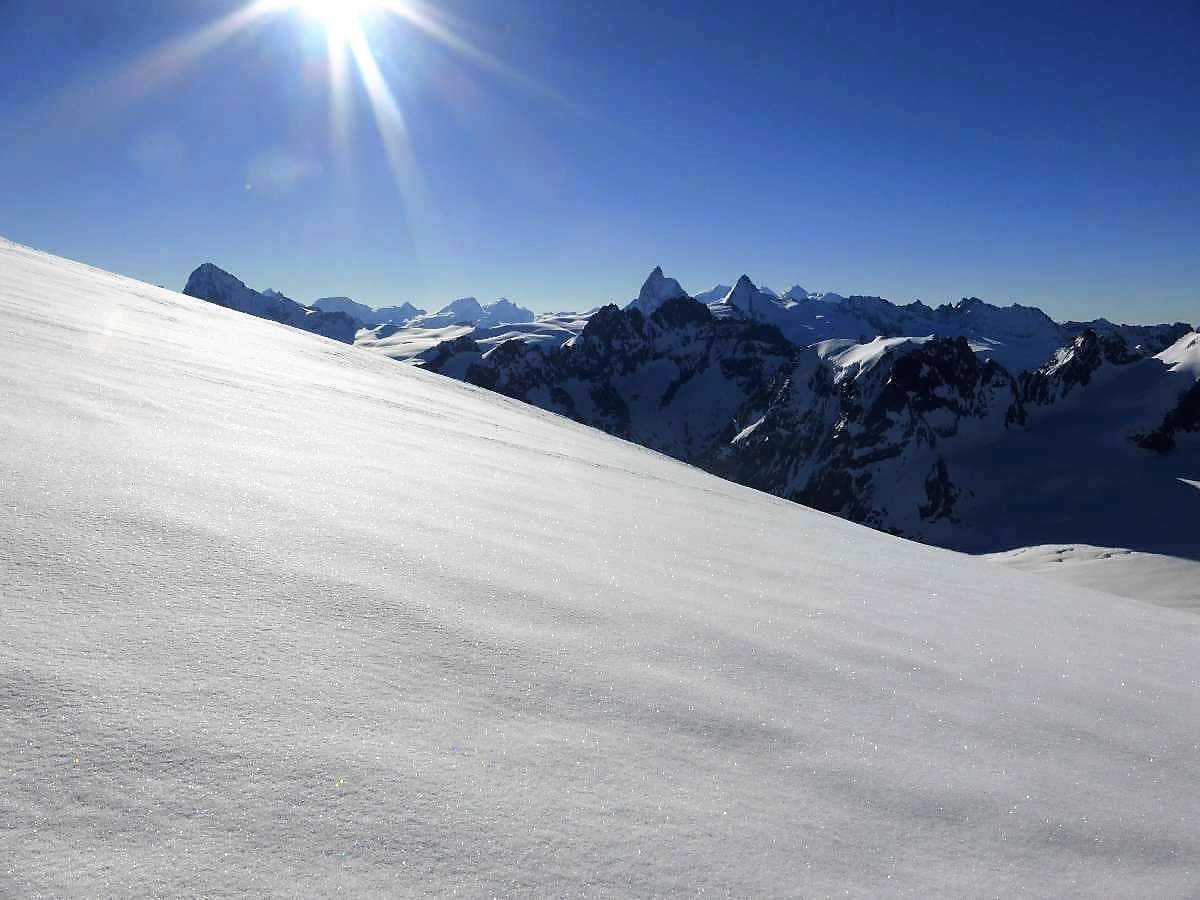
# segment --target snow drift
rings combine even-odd
[[[534,408],[322,338],[0,242],[0,761],[0,894],[385,893],[855,895],[1193,895],[1199,856],[1197,617],[1047,582],[968,557],[903,541],[749,490]]]

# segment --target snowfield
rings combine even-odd
[[[1121,548],[1097,547],[1089,545],[1042,545],[987,555],[990,559],[1021,570],[1049,575],[1077,584],[1151,603],[1200,611],[1200,564],[1194,560]]]
[[[668,895],[1195,896],[1200,879],[1200,618],[1026,575],[985,561],[901,540],[752,491],[534,408],[322,338],[0,241],[0,895],[299,895]]]

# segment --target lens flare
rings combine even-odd
[[[364,17],[383,8],[386,4],[386,0],[296,0],[294,5],[297,10],[323,23],[330,36],[343,41],[349,40],[354,30],[358,29]]]

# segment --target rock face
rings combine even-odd
[[[1069,345],[1060,349],[1046,364],[1034,371],[1021,373],[1020,378],[1022,397],[1028,403],[1048,405],[1064,399],[1077,389],[1088,386],[1092,380],[1104,367],[1123,366],[1141,359],[1142,355],[1132,350],[1124,338],[1116,333],[1099,334],[1087,327]]]
[[[267,319],[325,336],[344,343],[353,343],[357,332],[363,326],[361,322],[341,311],[329,312],[307,307],[274,291],[260,292],[250,289],[240,280],[211,263],[204,263],[191,274],[183,291],[187,295],[261,318]]]
[[[510,340],[484,353],[469,337],[441,346],[424,364],[433,371],[460,373],[465,380],[562,414],[683,459],[699,460],[719,441],[732,438],[745,408],[765,401],[776,378],[787,369],[797,350],[774,329],[752,321],[726,321],[715,318],[707,307],[685,296],[664,300],[649,317],[634,306],[623,310],[611,304],[594,313],[580,335],[556,348]]]
[[[943,519],[954,520],[957,490],[947,466],[945,454],[974,442],[1000,439],[1007,429],[1021,426],[1026,419],[1017,384],[1010,374],[992,360],[980,360],[963,338],[947,339],[873,341],[867,353],[858,347],[821,359],[803,355],[767,405],[764,416],[705,462],[712,471],[749,485],[875,527],[912,536],[921,535],[928,524]]]

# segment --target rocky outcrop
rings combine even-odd
[[[1052,359],[1039,369],[1021,373],[1020,380],[1022,399],[1028,404],[1047,405],[1059,402],[1077,389],[1089,385],[1098,372],[1106,366],[1125,366],[1144,357],[1130,349],[1124,338],[1117,333],[1099,334],[1091,329],[1085,329],[1067,346],[1057,351]]]
[[[847,364],[838,360],[802,359],[772,398],[761,420],[717,453],[710,466],[718,474],[875,527],[911,535],[920,533],[925,523],[951,517],[958,491],[943,455],[946,448],[961,448],[972,441],[992,440],[1025,420],[1017,382],[997,363],[979,359],[963,338],[891,343],[881,348],[876,357]]]

